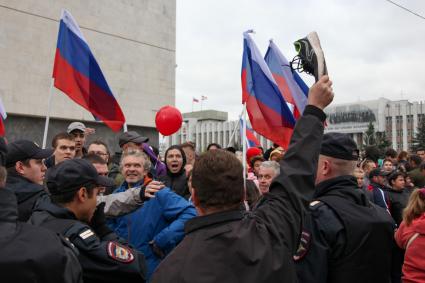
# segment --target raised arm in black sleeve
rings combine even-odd
[[[314,185],[318,159],[324,127],[323,124],[326,116],[322,110],[309,104],[305,109],[304,114],[298,121],[295,127],[288,150],[280,164],[281,168],[280,174],[273,182],[270,187],[270,191],[256,210],[255,213],[265,224],[269,230],[274,235],[278,242],[285,245],[290,251],[295,252],[297,248],[299,235],[301,230],[302,220],[302,215],[308,204],[308,200],[312,197],[314,190]]]

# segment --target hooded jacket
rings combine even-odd
[[[163,176],[159,177],[159,180],[163,182],[167,188],[168,187],[176,193],[186,199],[189,199],[190,194],[187,182],[186,172],[184,168],[186,164],[186,156],[184,152],[179,145],[173,145],[166,150],[165,155],[165,163],[167,166],[167,174]],[[168,152],[173,149],[176,149],[180,151],[183,159],[183,163],[178,173],[172,173],[169,169],[167,163],[167,158]]]
[[[412,222],[410,226],[407,226],[403,221],[401,224],[395,235],[396,242],[400,248],[405,249],[404,262],[402,270],[403,272],[403,282],[410,283],[420,283],[425,282],[425,213]],[[410,240],[410,243],[408,247],[407,246]]]

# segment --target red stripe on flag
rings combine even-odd
[[[249,92],[247,88],[247,73],[246,69],[243,69],[242,72],[242,78],[241,76],[242,84],[242,103],[245,103],[247,100],[249,96]]]
[[[60,54],[59,50],[56,50],[55,60],[54,75],[55,79],[54,86],[62,91],[75,102],[83,107],[101,120],[114,131],[120,131],[125,121],[125,119],[120,107],[114,97],[105,92],[92,81],[74,69]]]
[[[287,149],[292,135],[293,129],[288,127],[283,126],[282,123],[275,123],[282,120],[282,116],[279,115],[273,111],[266,111],[266,106],[257,101],[254,97],[250,97],[247,101],[247,110],[249,119],[254,130],[261,135],[274,142]],[[263,115],[264,111],[267,116]]]
[[[1,137],[5,136],[5,129],[4,122],[2,118],[0,118],[0,136],[3,136]]]

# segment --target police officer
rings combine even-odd
[[[140,253],[131,249],[110,230],[106,227],[103,208],[100,204],[96,210],[96,197],[100,189],[110,184],[110,179],[98,175],[97,171],[89,161],[80,159],[71,159],[63,162],[51,168],[47,175],[47,186],[51,195],[52,203],[46,202],[41,203],[33,213],[30,222],[35,225],[45,227],[61,234],[69,239],[79,251],[79,258],[83,271],[84,282],[144,282],[146,270],[144,256]]]
[[[0,273],[2,282],[44,282],[49,283],[64,282],[69,283],[82,282],[82,270],[74,250],[71,245],[50,231],[24,223],[18,222],[18,212],[17,201],[15,195],[11,190],[4,188],[6,179],[6,171],[4,167],[5,162],[6,146],[3,138],[0,138],[0,249]]]
[[[316,176],[316,188],[314,199],[311,203],[302,234],[298,251],[294,256],[299,282],[354,282],[375,282],[390,282],[391,252],[393,243],[394,223],[386,210],[371,203],[363,191],[356,189],[357,185],[356,178],[352,176],[358,157],[358,151],[355,142],[347,135],[339,133],[327,133],[323,138]]]

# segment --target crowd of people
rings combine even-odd
[[[120,151],[113,154],[100,138],[86,144],[87,136],[96,134],[80,122],[72,122],[68,128],[54,136],[50,149],[42,149],[30,140],[0,141],[0,266],[2,282],[389,282],[425,282],[425,150],[409,153],[388,149],[381,157],[378,149],[370,147],[361,153],[351,137],[340,133],[323,133],[326,116],[322,110],[333,100],[332,82],[324,75],[310,90],[308,103],[294,130],[289,148],[285,149],[276,144],[267,150],[257,147],[249,148],[244,156],[233,148],[225,148],[215,143],[209,145],[205,153],[197,153],[195,144],[189,141],[169,147],[162,158],[156,148],[149,144],[149,139],[134,131],[125,132],[119,136]]]

